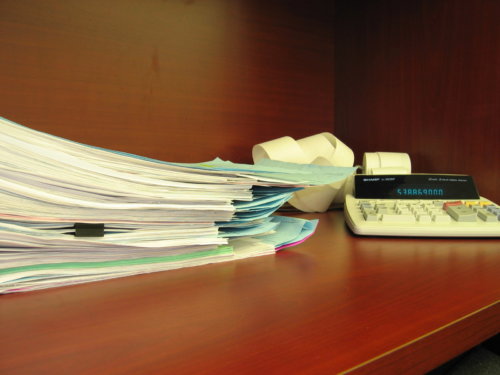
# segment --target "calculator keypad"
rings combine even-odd
[[[477,200],[416,200],[372,199],[360,199],[348,194],[346,198],[344,209],[347,223],[354,233],[363,235],[431,237],[500,237],[500,206],[484,198]]]
[[[488,201],[436,201],[418,200],[414,201],[404,200],[358,200],[358,207],[361,211],[365,221],[380,221],[384,223],[390,222],[407,223],[448,223],[453,221],[460,222],[496,222],[500,221],[500,207],[493,203]]]

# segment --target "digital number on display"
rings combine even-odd
[[[355,194],[356,198],[388,199],[478,199],[479,195],[471,176],[461,175],[412,174],[408,175],[355,175]]]

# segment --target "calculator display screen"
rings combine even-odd
[[[412,174],[408,175],[355,175],[355,194],[356,198],[388,199],[445,199],[478,199],[479,197],[475,184],[471,176],[463,175],[421,174]]]

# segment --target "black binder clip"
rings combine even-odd
[[[74,236],[77,237],[103,237],[104,235],[104,224],[82,223],[75,223],[74,226],[74,231],[75,229]]]

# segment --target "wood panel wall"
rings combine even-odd
[[[333,129],[333,3],[321,1],[245,0],[108,0],[1,0],[0,5],[0,116],[30,127],[82,142],[170,161],[197,162],[219,157],[239,162],[251,162],[251,149],[254,144],[286,135],[301,137]]]
[[[338,0],[336,4],[335,27],[335,78],[336,82],[335,105],[335,132],[342,140],[353,148],[360,163],[364,152],[381,151],[409,152],[415,172],[462,173],[474,175],[481,194],[500,203],[500,2],[495,0],[380,0],[376,1]]]
[[[324,131],[332,131],[354,150],[360,164],[364,152],[377,151],[409,152],[416,172],[468,173],[474,175],[483,195],[500,202],[499,109],[499,2],[494,0],[335,0],[215,0],[205,1],[183,0],[86,0],[2,0],[0,6],[0,115],[28,126],[82,142],[171,161],[194,162],[219,157],[242,162],[251,162],[251,147],[256,143],[286,135],[298,138]]]

